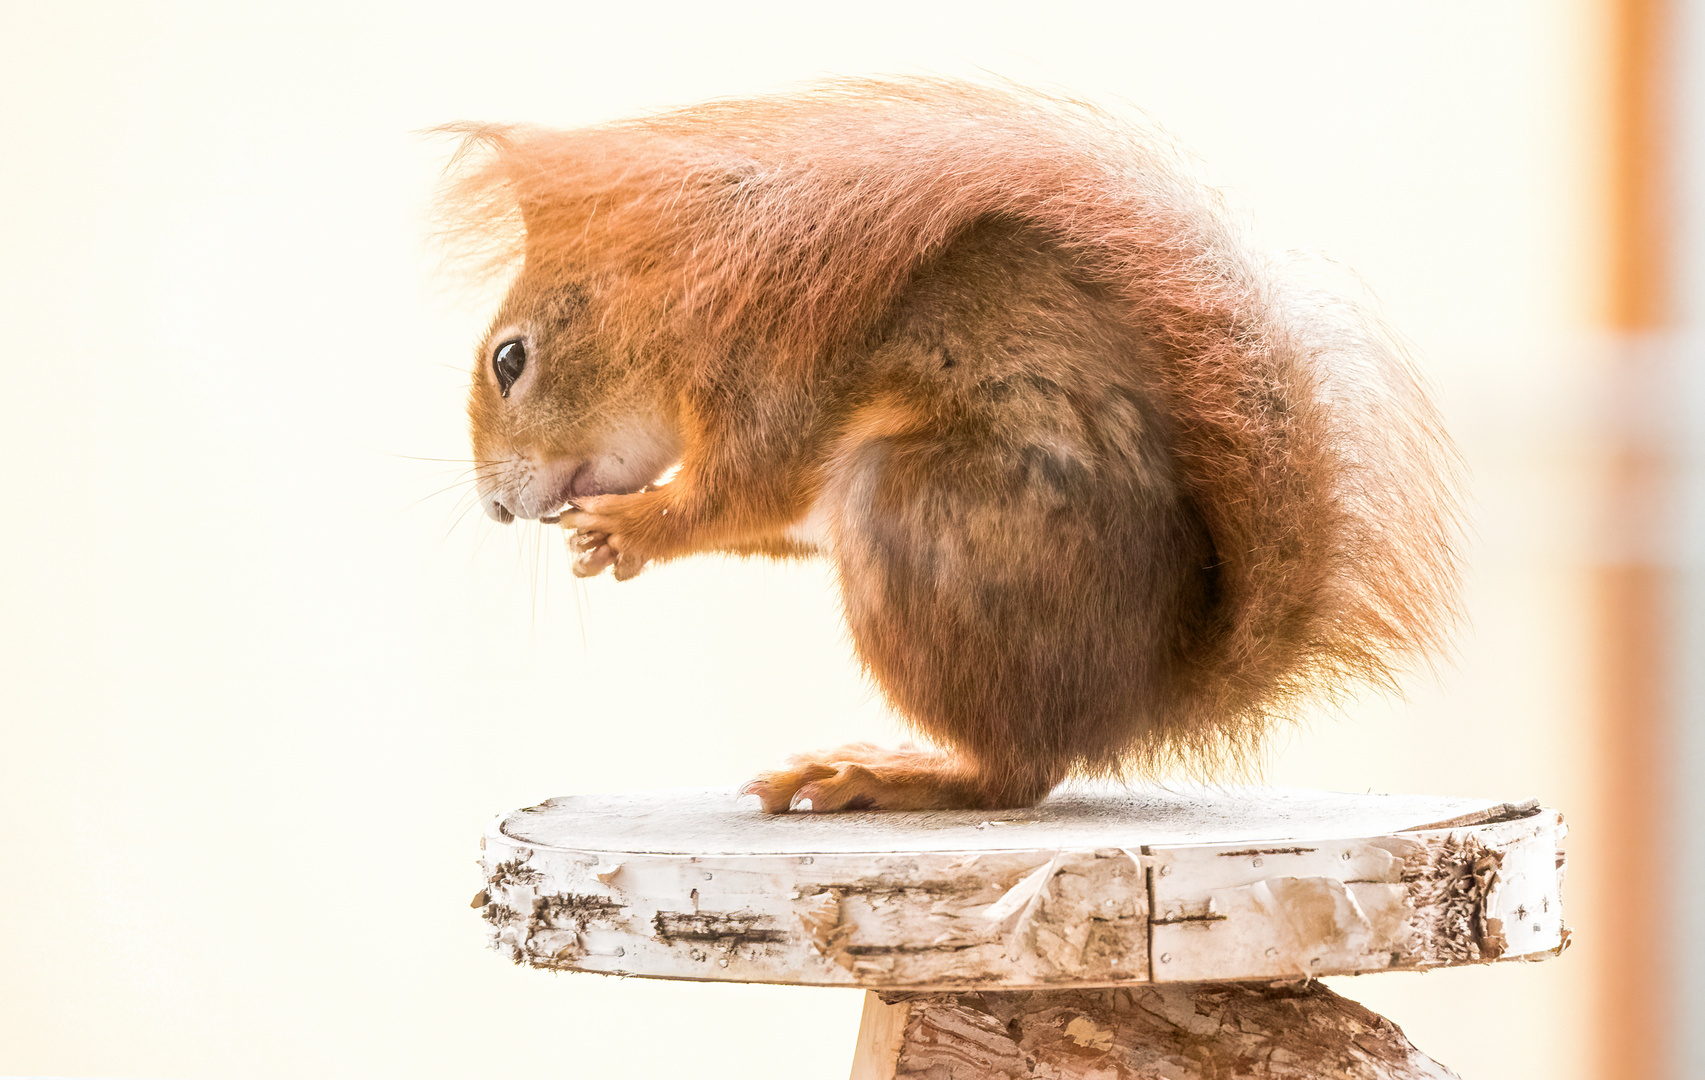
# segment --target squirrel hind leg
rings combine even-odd
[[[835,500],[833,543],[850,637],[867,672],[897,712],[930,741],[955,753],[933,788],[944,797],[968,784],[965,806],[1008,807],[1032,804],[1073,772],[1119,773],[1126,762],[1161,756],[1168,747],[1203,740],[1197,726],[1212,720],[1192,711],[1189,659],[1211,603],[1211,545],[1198,519],[1145,455],[1069,455],[1041,444],[1019,447],[974,428],[962,431],[940,429],[871,439],[845,456],[829,497]]]
[[[1031,805],[1040,800],[1054,784],[1033,780],[1030,784],[991,787],[986,776],[963,759],[950,753],[908,747],[886,748],[865,742],[793,756],[783,768],[762,774],[741,791],[759,798],[766,813],[783,813],[800,808],[813,811],[999,809]]]
[[[814,807],[1014,807],[1034,804],[1072,772],[1119,773],[1128,761],[1163,758],[1170,748],[1210,744],[1219,716],[1201,707],[1197,660],[1214,631],[1214,547],[1203,521],[1180,486],[1166,412],[1142,376],[1151,346],[1121,324],[1105,292],[1077,281],[1071,259],[1040,237],[994,220],[962,237],[912,281],[868,361],[881,391],[852,411],[824,475],[820,498],[852,642],[868,674],[900,715],[946,754],[906,761],[850,755],[809,760],[795,779],[766,786],[772,809],[809,797]]]

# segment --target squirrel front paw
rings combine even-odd
[[[560,524],[569,531],[567,538],[573,573],[578,577],[592,577],[611,567],[616,580],[626,580],[638,574],[651,559],[633,528],[648,512],[648,491],[629,495],[607,495],[587,497],[561,515]]]

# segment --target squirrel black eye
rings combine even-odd
[[[500,345],[495,354],[492,363],[493,372],[497,380],[501,396],[506,398],[512,386],[522,374],[526,364],[526,352],[524,344],[519,340],[511,340]]]

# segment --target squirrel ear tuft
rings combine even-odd
[[[532,245],[534,236],[543,232],[547,209],[544,200],[534,197],[522,196],[517,200],[528,242],[529,249]]]
[[[523,257],[522,230],[515,227],[521,185],[515,162],[524,130],[493,124],[459,123],[432,129],[428,134],[455,138],[458,144],[446,165],[434,212],[447,262],[471,284],[493,277],[509,277],[519,258]]]
[[[551,267],[560,270],[566,260],[574,255],[577,246],[566,237],[579,237],[583,229],[568,229],[568,220],[577,208],[570,202],[548,198],[524,197],[516,200],[522,224],[520,252],[522,264],[536,268]]]
[[[521,195],[516,200],[524,231],[522,250],[523,260],[529,262],[545,261],[547,254],[560,254],[561,220],[564,208],[558,203],[532,195]]]

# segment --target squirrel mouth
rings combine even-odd
[[[562,514],[580,509],[577,500],[609,494],[629,494],[647,489],[650,485],[638,484],[611,483],[595,474],[591,461],[578,466],[559,490],[559,504],[547,514],[540,515],[537,520],[547,524],[559,523]]]
[[[540,514],[537,519],[542,524],[552,525],[560,523],[561,516],[566,513],[577,511],[579,508],[571,497],[560,502],[555,508],[546,513]]]
[[[591,461],[580,463],[557,488],[554,501],[544,504],[548,509],[536,516],[529,514],[517,514],[501,497],[488,500],[487,505],[488,514],[506,525],[518,516],[526,516],[548,525],[560,524],[563,515],[580,509],[579,500],[605,495],[626,494],[649,490],[668,482],[680,469],[679,463],[673,465],[651,483],[609,482],[609,476],[600,477],[596,473]]]
[[[500,524],[509,524],[521,517],[549,525],[559,525],[563,515],[579,510],[581,501],[603,495],[629,494],[647,489],[650,485],[623,475],[619,460],[613,470],[609,463],[593,459],[571,464],[566,461],[536,465],[530,470],[533,474],[512,488],[498,483],[480,498],[487,515]]]
[[[577,466],[559,490],[558,503],[555,509],[538,517],[540,523],[555,524],[559,522],[562,514],[579,509],[575,500],[607,493],[606,488],[592,474],[591,462],[584,462]]]

